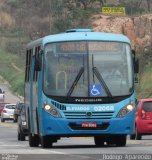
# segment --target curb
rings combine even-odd
[[[11,128],[17,128],[17,125],[13,125],[8,123],[2,122],[4,123],[0,122],[0,126]]]

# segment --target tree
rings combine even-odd
[[[151,0],[146,0],[147,2],[147,7],[149,13],[151,10]]]
[[[124,6],[126,9],[126,11],[129,15],[140,14],[144,11],[143,3],[144,5],[143,0],[133,0],[135,1],[131,0],[124,0],[126,1],[122,0],[119,0],[119,2],[120,6]]]
[[[50,13],[49,11],[50,17],[50,32],[53,33],[61,32],[67,30],[65,29],[74,28],[89,27],[87,21],[92,15],[100,12],[101,6],[107,1],[103,0],[55,0],[49,0],[50,8]]]

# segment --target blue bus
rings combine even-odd
[[[49,148],[62,137],[75,137],[79,136],[84,137],[94,137],[95,146],[101,146],[105,144],[109,145],[122,146],[126,146],[126,136],[133,133],[134,129],[135,96],[134,83],[135,76],[138,71],[138,64],[134,54],[131,49],[130,41],[126,36],[119,34],[96,32],[90,29],[71,29],[63,33],[46,36],[37,40],[33,41],[27,45],[26,56],[25,84],[24,95],[29,133],[29,143],[30,147],[35,147],[41,144],[42,148]]]

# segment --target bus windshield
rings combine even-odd
[[[64,42],[50,43],[45,45],[44,64],[43,83],[44,92],[48,95],[52,96],[79,97],[110,97],[117,96],[130,95],[133,91],[133,70],[130,45],[126,43],[117,42],[89,41],[71,41],[69,42]]]

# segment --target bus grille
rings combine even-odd
[[[54,101],[51,101],[52,104],[56,107],[61,110],[66,110],[66,106]]]
[[[114,113],[115,112],[90,112],[91,114],[89,117],[87,113],[89,112],[69,112],[65,111],[64,114],[65,118],[68,119],[111,119],[113,117]]]

